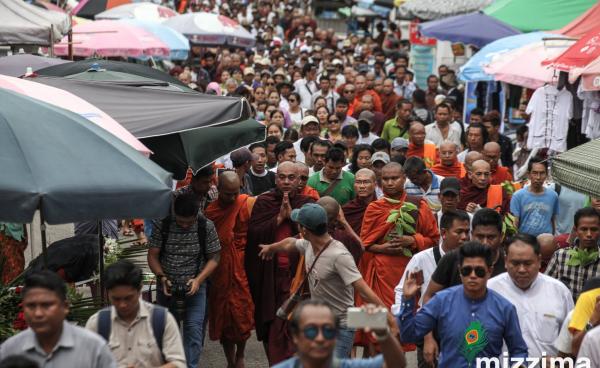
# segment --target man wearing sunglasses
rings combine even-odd
[[[496,358],[502,355],[503,347],[505,343],[510,358],[527,358],[528,354],[527,346],[523,338],[516,309],[511,303],[499,294],[487,287],[487,282],[491,275],[494,256],[490,248],[478,242],[466,242],[459,250],[459,271],[462,284],[439,292],[415,314],[416,296],[421,286],[418,282],[416,273],[410,273],[404,284],[401,310],[398,320],[402,342],[416,342],[430,332],[436,332],[440,342],[440,367],[465,367],[480,366],[480,358]]]
[[[339,327],[339,320],[329,305],[322,301],[310,299],[299,304],[294,311],[290,324],[290,329],[294,343],[297,349],[297,357],[292,358],[274,367],[279,368],[319,367],[328,368],[332,367],[345,368],[378,368],[387,367],[402,368],[406,367],[406,360],[399,343],[387,330],[372,330],[379,343],[382,354],[370,359],[339,359],[334,356],[335,341]],[[378,311],[374,305],[368,305],[365,309],[369,315]]]

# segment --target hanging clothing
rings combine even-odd
[[[573,106],[571,94],[565,89],[559,90],[554,85],[546,85],[539,88],[534,92],[526,109],[526,113],[531,115],[527,145],[528,148],[548,148],[553,151],[559,152],[563,152],[567,150],[567,143],[568,123],[573,115]]]
[[[600,91],[582,91],[582,85],[580,84],[577,91],[577,97],[583,101],[583,105],[581,129],[581,133],[586,135],[589,139],[595,139],[600,138]]]

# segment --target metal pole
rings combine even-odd
[[[48,264],[47,250],[46,231],[46,226],[43,213],[41,206],[40,207],[40,226],[41,238],[42,248],[43,268],[47,270]]]
[[[102,221],[100,220],[97,222],[98,232],[99,262],[99,274],[100,278],[99,285],[100,290],[99,294],[102,305],[106,304],[105,303],[104,276],[104,239],[102,229]]]

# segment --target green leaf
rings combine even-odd
[[[417,206],[410,202],[405,202],[402,207],[402,210],[408,212],[412,211],[417,210]]]
[[[415,234],[415,229],[411,225],[404,223],[402,223],[402,227],[404,231],[404,233],[411,234],[409,235]]]
[[[413,255],[412,251],[406,248],[403,248],[402,251],[403,255],[407,257],[412,257]]]
[[[395,227],[395,231],[397,232],[398,236],[403,236],[404,234],[403,224],[401,223],[397,223]]]
[[[410,224],[414,224],[415,222],[414,218],[408,213],[402,213],[402,219],[406,222]]]
[[[396,211],[391,211],[389,217],[388,215],[387,222],[390,223],[395,223],[400,215],[400,212]]]

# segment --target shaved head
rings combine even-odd
[[[491,150],[500,152],[501,148],[501,147],[498,143],[494,142],[489,142],[484,145],[484,150]]]
[[[440,160],[442,165],[450,167],[454,165],[454,164],[457,159],[458,150],[458,146],[453,142],[449,141],[445,141],[439,146]]]
[[[467,171],[471,171],[472,166],[474,162],[479,160],[483,160],[484,156],[479,152],[475,151],[471,151],[466,154],[464,162],[465,167]]]
[[[374,172],[370,169],[366,168],[365,168],[358,170],[355,174],[355,180],[359,177],[366,179],[370,179],[374,181],[376,180],[376,176]]]
[[[223,206],[228,206],[236,201],[239,194],[240,188],[240,180],[236,172],[232,171],[224,171],[219,175],[218,180],[218,199],[219,203]]]
[[[320,198],[317,202],[320,206],[324,208],[327,214],[328,224],[337,219],[340,210],[340,206],[338,202],[333,198],[329,196],[325,196]]]
[[[486,169],[490,170],[490,165],[484,160],[478,160],[474,162],[473,162],[472,166],[473,170],[482,169]]]
[[[385,165],[382,170],[382,188],[385,196],[390,198],[397,199],[401,198],[404,192],[404,185],[406,178],[402,166],[398,163],[392,162]]]
[[[372,198],[375,191],[376,181],[376,174],[371,169],[364,168],[357,171],[355,175],[354,188],[356,194],[358,198]]]
[[[458,146],[454,142],[445,140],[447,141],[442,142],[440,146],[440,150],[444,149],[447,150],[453,150],[458,151]]]
[[[484,145],[483,151],[484,159],[491,165],[491,170],[495,170],[498,165],[498,162],[501,156],[501,148],[499,144],[495,142],[489,142]]]
[[[489,163],[484,160],[476,160],[472,165],[472,170],[468,174],[471,179],[472,183],[477,187],[481,189],[484,189],[488,187],[490,182],[491,169]]]
[[[309,168],[305,163],[298,161],[295,164],[297,172],[298,180],[298,192],[301,192],[305,187],[307,183],[309,174]]]
[[[540,252],[542,261],[549,262],[552,257],[554,253],[558,248],[554,235],[547,233],[537,235],[537,239],[540,246]]]
[[[280,171],[296,171],[297,169],[296,163],[294,162],[289,161],[285,161],[278,164],[277,170],[278,174]]]
[[[414,121],[410,123],[409,134],[409,141],[418,146],[422,146],[425,142],[425,138],[426,134],[425,128],[423,124],[419,122],[415,121]]]
[[[298,180],[298,172],[297,167],[295,163],[290,161],[285,161],[278,164],[276,178],[276,186],[278,190],[282,192],[287,193],[291,192],[297,189],[299,183]]]

